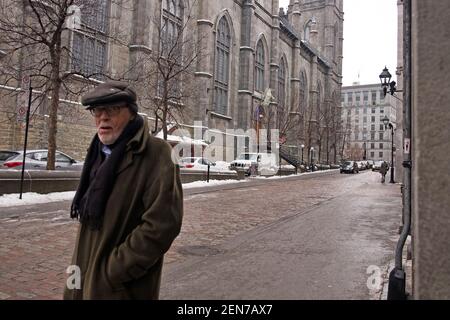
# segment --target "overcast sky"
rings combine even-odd
[[[394,79],[397,65],[397,0],[344,0],[344,24],[343,63],[343,85],[347,86],[358,80],[358,74],[360,84],[371,84],[380,82],[378,77],[385,65],[387,66]],[[289,0],[280,0],[280,7],[288,8]]]

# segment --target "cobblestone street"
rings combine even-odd
[[[379,174],[367,171],[356,175],[330,173],[307,177],[283,179],[258,180],[244,188],[224,188],[223,190],[200,193],[186,190],[184,205],[185,210],[182,231],[167,254],[165,260],[166,268],[181,264],[194,255],[205,256],[205,250],[211,250],[224,244],[230,239],[254,229],[307,210],[345,193],[373,183],[378,183]],[[78,222],[70,220],[68,211],[70,201],[40,205],[9,208],[0,208],[0,233],[2,237],[0,245],[0,299],[61,299],[66,277],[65,271],[69,264],[74,244]]]

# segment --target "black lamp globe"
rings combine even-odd
[[[389,119],[385,114],[385,116],[382,120],[382,121],[384,124],[385,128],[387,128],[389,124]]]
[[[386,66],[385,67],[382,72],[379,76],[381,83],[383,87],[385,86],[389,86],[392,76],[388,70]]]

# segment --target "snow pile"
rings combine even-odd
[[[70,191],[68,192],[58,192],[46,194],[32,193],[28,192],[22,194],[22,199],[23,200],[19,199],[19,193],[12,194],[8,194],[0,196],[0,207],[6,207],[37,204],[44,203],[56,202],[60,201],[73,200],[75,195],[75,191]],[[243,182],[244,180],[240,181],[236,180],[210,180],[210,182],[202,181],[197,181],[190,183],[186,183],[182,185],[183,189],[187,189],[200,187],[215,186],[219,185],[232,183]]]
[[[30,192],[22,194],[22,201],[19,197],[19,193],[11,194],[7,194],[0,196],[0,207],[5,207],[21,205],[26,205],[44,203],[63,201],[68,200],[73,200],[75,193],[75,191],[70,191],[66,192],[60,192],[45,194],[34,193]]]
[[[245,180],[234,180],[229,179],[225,180],[210,180],[209,183],[205,181],[197,181],[183,184],[183,189],[187,189],[200,187],[204,187],[221,185],[233,183],[236,183],[245,182]]]
[[[219,169],[221,171],[230,171],[229,169],[230,163],[223,161],[216,161],[215,164],[216,162],[215,168]],[[232,172],[234,172],[233,170]]]
[[[279,174],[274,175],[269,177],[261,176],[252,177],[252,179],[281,179],[290,177],[295,176],[301,176],[314,174],[313,175],[323,174],[335,171],[339,171],[339,169],[332,169],[330,170],[324,170],[320,171],[308,172],[300,173],[300,170],[296,175],[295,173],[288,175],[284,175],[280,176]]]

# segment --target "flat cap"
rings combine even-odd
[[[96,107],[100,106],[109,107],[120,105],[127,104],[132,111],[137,112],[136,95],[135,91],[131,88],[127,82],[117,81],[108,81],[104,83],[99,85],[95,88],[84,95],[81,100],[82,105],[87,106],[86,110]]]

